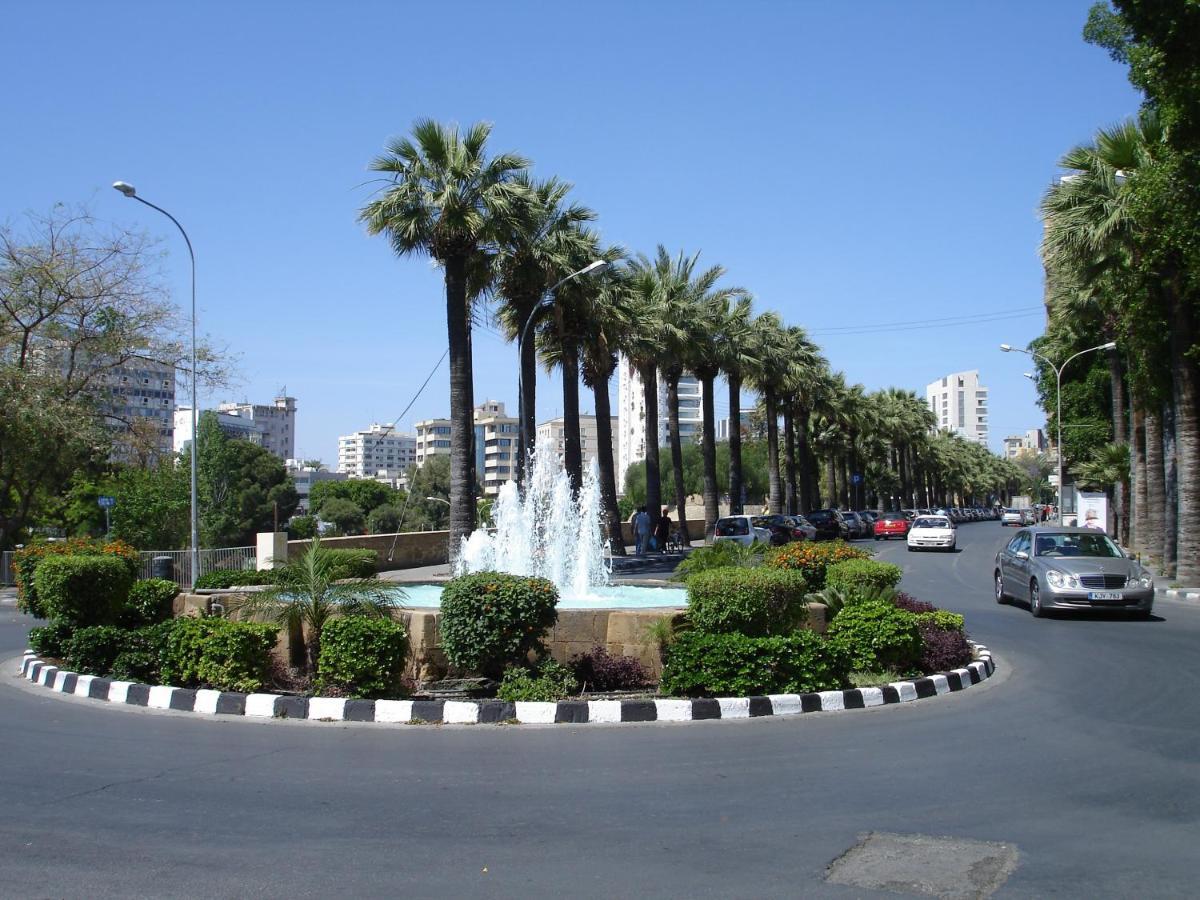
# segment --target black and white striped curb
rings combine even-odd
[[[244,693],[147,685],[69,672],[43,662],[32,651],[24,654],[19,672],[30,681],[60,693],[123,704],[212,715],[405,724],[576,724],[731,719],[848,710],[909,702],[967,689],[992,675],[996,667],[986,646],[973,644],[976,659],[965,668],[877,687],[807,693],[744,697],[687,699],[569,700],[554,702],[375,700],[293,696],[263,693]]]
[[[1200,589],[1190,588],[1159,588],[1156,592],[1158,595],[1178,600],[1200,600]]]

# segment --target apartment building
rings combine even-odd
[[[502,402],[488,400],[475,409],[475,445],[477,477],[482,481],[484,494],[494,497],[505,482],[516,480],[518,468],[519,419],[506,415],[505,406]]]
[[[337,471],[351,478],[384,480],[394,484],[402,480],[409,469],[417,464],[417,438],[411,435],[396,432],[392,424],[373,423],[367,428],[338,438],[338,454]]]
[[[1039,429],[1032,429],[1021,435],[1011,435],[1003,439],[1004,455],[1006,459],[1014,459],[1026,451],[1031,451],[1035,453],[1045,453],[1047,446],[1043,431]]]
[[[621,355],[618,366],[619,389],[618,418],[619,422],[617,487],[621,491],[627,468],[645,458],[647,445],[645,400],[641,377],[628,359]],[[680,437],[683,442],[699,441],[702,424],[702,383],[692,376],[684,376],[679,383],[679,404]],[[668,443],[668,411],[666,382],[660,371],[657,385],[658,423],[657,434],[651,437],[661,446]]]
[[[561,455],[565,450],[565,418],[558,417],[539,424],[536,430],[536,445],[538,452],[552,452]],[[581,451],[585,471],[597,457],[599,449],[599,439],[596,416],[580,416],[580,429]],[[615,466],[619,452],[619,418],[611,417],[611,442],[612,458]]]
[[[964,372],[952,373],[926,386],[927,401],[936,418],[935,427],[939,430],[953,432],[986,447],[989,439],[988,418],[988,389],[980,383],[978,369]]]
[[[217,408],[218,412],[240,417],[253,423],[262,436],[261,444],[267,450],[282,460],[295,457],[295,431],[296,399],[282,392],[269,404],[253,404],[248,402],[219,404]]]
[[[113,435],[112,459],[127,463],[138,459],[149,460],[174,452],[175,406],[175,372],[174,367],[146,360],[132,360],[124,364],[107,369],[97,375],[94,380],[97,409],[105,426]]]

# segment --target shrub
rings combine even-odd
[[[598,646],[587,652],[576,656],[569,662],[569,667],[575,678],[584,688],[596,692],[631,690],[643,687],[649,682],[649,675],[644,665],[636,658],[625,655],[612,655],[604,647]]]
[[[49,618],[38,596],[35,580],[35,573],[39,563],[46,558],[54,556],[110,556],[124,560],[134,578],[140,567],[140,559],[137,550],[122,541],[100,541],[76,538],[65,541],[36,543],[16,551],[13,558],[14,575],[18,591],[18,608],[37,618]]]
[[[109,674],[115,679],[147,684],[156,684],[160,679],[160,657],[158,653],[144,650],[124,650],[118,654],[112,663]]]
[[[919,622],[923,624],[928,623],[945,630],[963,632],[965,627],[965,620],[962,615],[944,610],[936,609],[928,612],[924,612],[918,615]]]
[[[785,636],[751,637],[739,634],[708,634],[692,631],[680,634],[667,650],[660,686],[662,693],[680,696],[741,696],[777,693],[803,693],[841,688],[846,685],[852,659],[844,643],[828,640],[811,631],[797,631]]]
[[[853,668],[863,670],[895,669],[899,671],[912,671],[919,663],[921,648],[921,637],[916,616],[889,603],[878,601],[868,601],[845,606],[834,618],[827,629],[829,637],[845,641],[853,657]]]
[[[34,579],[38,600],[48,618],[61,620],[77,627],[112,624],[123,610],[135,575],[126,561],[114,556],[50,556],[40,561],[36,568]]]
[[[333,580],[356,578],[372,578],[377,574],[378,566],[378,551],[367,549],[327,549],[328,557],[332,560],[334,572]]]
[[[331,688],[352,697],[378,697],[395,696],[398,692],[408,647],[407,635],[403,626],[390,619],[372,619],[361,617],[344,617],[331,620],[323,627],[317,669],[319,690]]]
[[[206,687],[230,691],[253,692],[260,690],[267,680],[270,671],[271,653],[277,640],[276,628],[272,625],[205,617],[178,619],[168,635],[163,649],[161,675],[165,683],[188,687]]]
[[[748,547],[733,541],[720,541],[710,545],[694,549],[678,564],[672,576],[672,580],[683,581],[695,574],[712,569],[730,567],[747,567],[759,565],[767,548],[765,544],[757,542]]]
[[[371,511],[367,517],[367,529],[370,534],[392,534],[397,532],[402,522],[404,511],[402,507],[391,504],[384,504]]]
[[[569,668],[547,657],[531,669],[518,666],[507,668],[496,694],[499,699],[509,701],[551,702],[572,696],[580,688]]]
[[[125,606],[118,619],[121,625],[135,628],[158,623],[171,616],[171,601],[179,594],[179,588],[175,582],[163,579],[146,579],[137,581],[131,586]]]
[[[927,674],[946,671],[966,666],[972,659],[973,653],[962,630],[942,628],[931,619],[924,619],[918,623],[921,645],[919,664],[923,672]]]
[[[839,585],[835,586],[826,586],[822,591],[807,595],[806,601],[820,603],[826,607],[829,617],[835,616],[846,606],[854,603],[878,601],[892,602],[897,593],[892,588],[853,588]]]
[[[826,570],[825,587],[840,587],[854,590],[895,589],[901,579],[903,572],[899,566],[869,559],[853,559],[829,565]]]
[[[290,540],[310,540],[318,535],[318,522],[316,517],[311,515],[294,516],[289,522],[287,528]]]
[[[482,572],[458,577],[447,582],[442,592],[440,625],[443,648],[451,665],[490,677],[500,677],[507,666],[522,663],[532,650],[544,654],[543,635],[557,620],[557,592],[553,584],[546,579],[518,576],[494,572]]]
[[[768,551],[764,559],[765,565],[772,568],[799,571],[813,590],[819,590],[825,586],[826,570],[831,565],[849,560],[870,558],[870,552],[862,548],[853,546],[843,541],[815,543],[809,542],[795,542]]]
[[[227,589],[235,587],[257,585],[275,585],[277,578],[275,570],[220,570],[203,574],[195,581],[195,588],[212,590]]]
[[[46,626],[32,628],[29,633],[29,647],[41,656],[47,656],[62,659],[65,652],[65,643],[72,635],[75,629],[68,623],[61,621],[52,621]]]
[[[736,632],[752,636],[786,633],[803,623],[806,612],[805,597],[807,586],[804,576],[799,572],[774,569],[725,567],[698,573],[687,579],[688,619],[695,629],[711,633]]]
[[[64,662],[74,671],[82,674],[101,675],[109,674],[116,658],[126,650],[131,631],[110,625],[81,627],[64,644]]]
[[[892,599],[893,604],[899,608],[917,614],[921,614],[933,612],[936,608],[933,604],[918,600],[903,592],[899,592]]]

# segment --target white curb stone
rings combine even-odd
[[[657,717],[658,721],[690,721],[692,717],[692,704],[690,700],[680,699],[655,699]]]
[[[721,713],[721,719],[732,718],[749,718],[749,698],[717,698]]]
[[[917,698],[916,688],[912,682],[896,682],[889,685],[897,690],[901,702],[906,702],[915,701]]]
[[[844,696],[842,691],[825,691],[817,693],[821,699],[821,705],[822,711],[835,711],[844,709]]]
[[[199,713],[211,715],[216,715],[218,701],[221,691],[210,689],[197,689],[195,702],[193,711]]]
[[[588,706],[588,722],[605,724],[621,722],[621,701],[607,700],[589,701]]]
[[[447,724],[477,724],[479,717],[479,705],[473,702],[449,700],[444,703],[443,710],[443,722]]]
[[[768,695],[772,705],[773,715],[777,716],[801,714],[802,710],[800,696],[796,694],[784,694],[780,695]]]
[[[879,706],[884,704],[884,699],[882,689],[877,687],[861,688],[860,691],[864,703],[864,707],[870,707]]]
[[[272,694],[255,693],[247,695],[245,702],[245,716],[250,717],[257,717],[272,718],[274,714],[274,707],[276,695]]]
[[[945,675],[939,674],[930,676],[936,691],[939,695],[951,692],[949,682]]]
[[[412,720],[412,700],[377,700],[375,706],[375,721],[386,723],[406,723]]]
[[[90,675],[78,675],[74,691],[74,695],[85,697],[89,696],[91,684],[95,680],[96,676]]]
[[[313,697],[309,701],[307,718],[315,720],[325,720],[340,721],[344,720],[346,699],[342,698]]]
[[[170,686],[152,686],[150,689],[147,703],[147,707],[165,710],[170,709],[170,705],[172,697],[176,689]]]
[[[517,701],[515,705],[516,709],[516,717],[519,722],[530,724],[554,724],[557,707],[557,702],[539,702]]]

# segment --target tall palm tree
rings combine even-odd
[[[746,370],[755,364],[751,356],[753,345],[752,300],[748,295],[739,299],[730,310],[715,338],[719,359],[719,367],[726,377],[729,399],[729,477],[730,515],[743,513],[744,482],[742,465],[741,392]]]
[[[747,381],[761,395],[766,424],[768,475],[768,509],[773,515],[782,512],[783,500],[779,461],[778,420],[778,394],[781,377],[790,363],[788,356],[782,321],[776,312],[764,312],[754,319],[754,348],[751,353],[755,365],[747,372]]]
[[[473,388],[471,349],[471,307],[474,293],[468,284],[470,274],[484,271],[502,236],[510,232],[529,191],[516,178],[529,164],[522,156],[506,153],[489,158],[485,149],[492,126],[480,122],[460,132],[458,127],[421,118],[413,127],[412,136],[395,140],[369,166],[390,179],[378,197],[365,206],[358,215],[370,234],[386,234],[397,256],[428,255],[440,265],[444,273],[450,378],[451,458],[450,509],[450,554],[456,559],[462,541],[475,527]]]
[[[560,279],[571,272],[570,263],[579,257],[582,238],[581,225],[595,219],[595,213],[586,207],[565,200],[572,186],[555,178],[539,181],[522,172],[515,180],[526,188],[528,198],[517,207],[517,215],[500,238],[500,251],[493,260],[496,290],[502,301],[498,317],[509,339],[518,341],[521,389],[519,400],[518,481],[523,479],[525,466],[536,441],[536,336],[531,327],[531,318],[543,311],[547,291]]]

